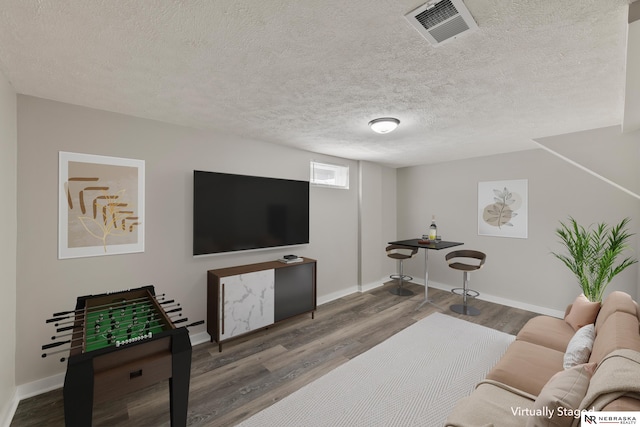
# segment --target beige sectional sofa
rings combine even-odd
[[[542,316],[531,319],[522,329],[501,359],[471,395],[458,401],[445,424],[453,427],[493,426],[580,426],[580,413],[585,410],[612,411],[640,411],[640,309],[628,294],[616,291],[611,293],[600,306],[593,306],[581,297],[568,307],[564,319]]]

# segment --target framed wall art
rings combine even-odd
[[[527,238],[528,228],[528,179],[515,180],[478,182],[478,235],[518,238]]]
[[[58,258],[60,259],[144,252],[144,218],[145,162],[141,160],[65,152],[59,152],[59,207]]]

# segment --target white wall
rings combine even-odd
[[[17,210],[15,202],[17,191],[17,143],[16,94],[6,78],[0,72],[0,197],[4,202],[0,214],[0,273],[0,287],[2,294],[0,301],[0,340],[2,344],[0,348],[0,412],[0,425],[8,424],[8,417],[12,414],[17,402],[15,397],[16,389],[15,369],[16,363],[16,255],[17,233]]]
[[[53,313],[74,307],[76,296],[154,284],[158,292],[164,292],[183,304],[185,315],[194,320],[206,319],[206,270],[269,260],[291,252],[318,260],[318,299],[322,302],[357,290],[358,186],[357,163],[210,131],[198,130],[20,95],[18,99],[18,216],[17,287],[17,351],[16,382],[20,385],[64,372],[66,366],[55,357],[44,359],[40,357],[39,347],[50,340],[53,328],[44,322]],[[351,171],[351,189],[341,190],[312,187],[310,196],[310,244],[302,247],[192,258],[192,175],[194,169],[309,180],[309,160],[317,160],[350,165]],[[85,153],[146,160],[146,248],[145,253],[57,260],[57,231],[58,151]],[[192,334],[204,331],[205,326],[192,329]]]
[[[549,309],[561,311],[581,291],[569,270],[550,253],[562,250],[554,231],[570,214],[584,225],[604,221],[612,225],[627,217],[632,218],[631,231],[638,233],[640,229],[640,204],[637,199],[552,155],[543,149],[424,166],[405,168],[398,171],[398,217],[398,239],[417,237],[426,231],[432,214],[436,215],[439,232],[445,240],[465,242],[460,248],[476,249],[487,253],[486,267],[471,276],[471,287],[479,291],[485,298],[514,301],[525,307],[542,311]],[[520,239],[479,236],[477,230],[477,182],[513,179],[528,179],[529,226],[527,239]],[[444,257],[448,250],[430,252],[429,265],[430,279],[443,287],[461,286],[462,274],[447,267]],[[638,269],[631,267],[614,280],[607,290],[623,290],[634,296],[638,296]],[[418,277],[422,274],[422,258],[417,258],[408,263],[408,273]],[[620,159],[620,168],[638,164],[636,159]],[[637,238],[633,243],[634,254],[639,254]]]

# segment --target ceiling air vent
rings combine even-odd
[[[423,5],[405,15],[405,17],[414,28],[433,45],[436,46],[451,40],[464,33],[477,29],[478,27],[474,19],[464,4],[462,0],[434,0]]]

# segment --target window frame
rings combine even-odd
[[[330,163],[311,160],[310,163],[310,185],[320,187],[342,189],[349,190],[349,166],[347,165]],[[343,181],[343,183],[330,183],[324,182],[317,177],[317,171],[331,171],[336,175],[334,178],[334,182]]]

